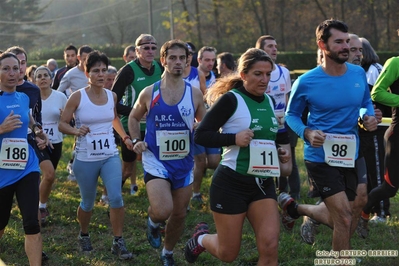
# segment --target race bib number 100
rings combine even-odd
[[[6,169],[23,170],[25,169],[29,156],[29,152],[27,140],[22,138],[4,138],[2,142],[0,157],[0,168]]]
[[[270,177],[276,177],[280,176],[280,168],[277,150],[274,141],[268,140],[264,140],[256,139],[251,141],[249,146],[250,152],[250,156],[249,167],[247,173],[252,175]]]
[[[190,150],[189,132],[188,130],[174,131],[168,131],[165,130],[161,131],[157,131],[157,141],[159,148],[159,160],[170,160],[183,159],[189,154]]]
[[[356,143],[356,136],[352,134],[348,135],[334,134],[328,134],[327,132],[325,141],[323,145],[325,156],[325,161],[328,165],[336,167],[352,168],[355,167]]]

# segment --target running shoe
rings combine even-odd
[[[315,237],[317,233],[317,229],[320,224],[320,223],[307,216],[304,216],[303,222],[300,229],[301,236],[304,242],[308,244],[313,245],[315,241]]]
[[[291,233],[295,223],[295,219],[290,216],[287,212],[287,208],[289,204],[290,204],[295,201],[294,200],[290,195],[284,192],[283,192],[279,194],[278,199],[278,204],[281,210],[282,210],[281,217],[282,224],[285,229]]]
[[[154,227],[150,224],[149,217],[147,220],[147,228],[146,235],[147,233],[147,238],[150,244],[153,248],[159,248],[161,245],[161,236],[160,227]]]
[[[163,264],[161,265],[166,266],[175,266],[174,258],[173,257],[173,253],[171,254],[167,254],[163,255],[162,254],[160,258]]]
[[[41,217],[41,225],[43,226],[45,225],[47,221],[47,217],[50,215],[48,209],[46,208],[39,208],[40,213]]]
[[[386,223],[386,218],[382,216],[375,215],[368,221],[371,223],[375,223],[373,224],[380,223]]]
[[[202,194],[200,194],[193,196],[191,199],[191,203],[195,205],[203,205],[204,203],[202,198]]]
[[[112,254],[117,255],[119,259],[123,260],[127,260],[132,258],[133,256],[133,254],[127,250],[125,242],[123,238],[118,238],[120,239],[116,240],[114,238],[111,250]]]
[[[102,195],[100,201],[101,204],[105,206],[108,205],[109,205],[109,199],[107,195]]]
[[[72,169],[72,162],[70,161],[67,166],[67,170],[69,174],[67,178],[67,180],[74,182],[76,182],[76,178]]]
[[[357,234],[362,238],[367,238],[369,233],[368,222],[369,220],[362,217],[360,217],[357,228],[356,229]]]
[[[209,232],[208,224],[204,222],[202,222],[196,225],[192,238],[190,238],[186,244],[185,249],[185,257],[186,261],[190,263],[194,263],[197,259],[200,254],[205,251],[205,248],[198,244],[198,238],[199,236],[204,234],[208,234]]]
[[[130,194],[133,195],[137,195],[138,190],[138,186],[136,185],[131,185],[131,187]]]
[[[85,253],[90,253],[93,249],[91,243],[91,241],[90,236],[81,236],[80,233],[78,237],[80,248],[81,246],[81,251]]]

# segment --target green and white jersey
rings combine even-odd
[[[134,79],[132,83],[126,88],[124,96],[122,99],[122,104],[128,106],[133,107],[140,93],[144,88],[153,84],[161,79],[162,71],[158,64],[154,61],[153,63],[155,68],[153,75],[146,75],[143,71],[137,64],[134,60],[128,63],[132,69],[134,73]],[[123,125],[125,130],[128,131],[128,116],[122,116],[121,121]],[[140,124],[140,130],[143,131],[145,130],[145,121]]]
[[[278,130],[278,122],[274,112],[274,105],[270,97],[265,93],[265,98],[261,103],[257,102],[235,89],[234,89],[227,93],[233,93],[237,100],[237,107],[234,113],[222,127],[221,130],[222,133],[232,133],[234,134],[246,129],[251,129],[254,133],[253,139],[271,140],[275,141]],[[236,145],[230,145],[232,146],[223,147],[223,152],[221,164],[230,168],[243,175],[248,175],[247,171],[248,171],[250,155],[250,146],[243,148]]]

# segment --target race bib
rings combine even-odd
[[[105,133],[89,133],[86,135],[87,147],[87,154],[88,158],[106,159],[114,155],[113,144],[112,140],[113,136],[112,135],[111,137],[109,133],[103,132]]]
[[[24,170],[28,161],[29,155],[28,143],[26,139],[20,138],[3,138],[2,145],[0,153],[0,168],[7,169],[20,170]]]
[[[159,147],[159,160],[175,160],[184,158],[189,154],[190,150],[190,145],[189,132],[188,130],[174,131],[168,131],[165,130],[156,132],[157,136],[157,144]]]
[[[323,145],[325,156],[325,161],[328,165],[336,167],[353,168],[355,167],[356,143],[356,136],[352,134],[347,135],[335,134],[328,134],[327,132],[325,141]]]
[[[278,153],[276,147],[275,142],[271,140],[254,139],[250,143],[249,148],[250,152],[250,156],[249,165],[247,173],[252,175],[270,177],[276,177],[280,176],[280,166],[278,157]]]
[[[43,132],[46,133],[46,134],[51,142],[55,142],[59,141],[59,137],[58,122],[54,122],[50,123],[43,123],[42,128],[43,126]]]

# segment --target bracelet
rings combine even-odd
[[[123,138],[123,142],[124,142],[128,139],[131,139],[129,135],[127,135]]]

